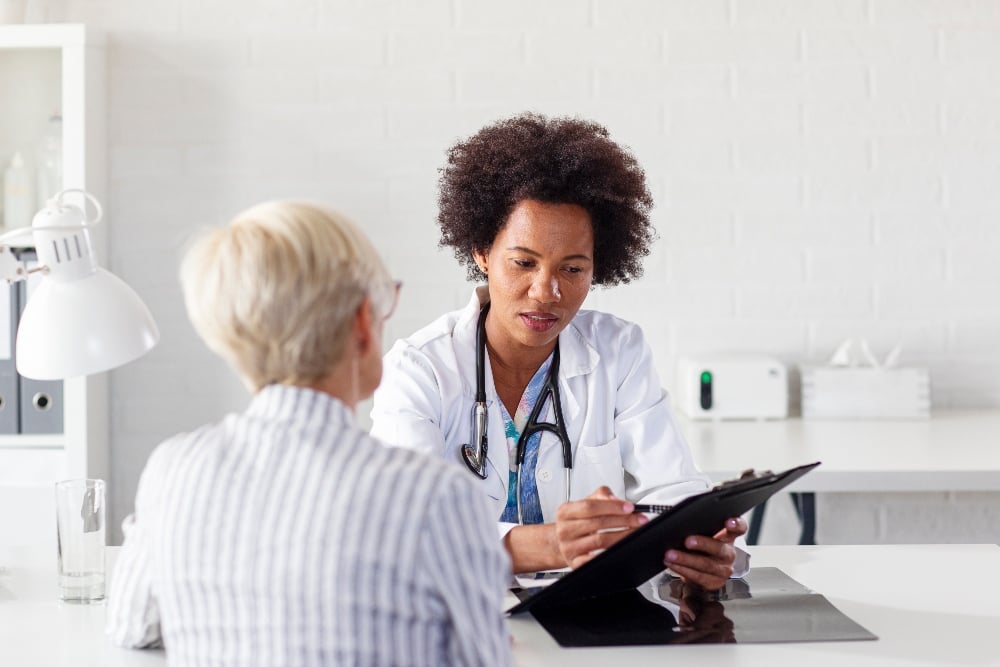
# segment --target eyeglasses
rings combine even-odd
[[[379,308],[384,311],[386,313],[382,316],[382,320],[388,320],[394,313],[398,304],[400,292],[403,284],[402,281],[397,280],[389,283],[382,292],[378,295],[380,303],[379,305],[388,304],[388,308]]]

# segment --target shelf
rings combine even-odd
[[[106,59],[103,36],[80,24],[46,24],[42,25],[0,25],[0,89],[6,92],[0,107],[0,160],[4,168],[15,151],[33,159],[52,112],[62,112],[62,188],[81,188],[99,198],[106,211],[110,210],[106,196]],[[0,525],[9,526],[0,537],[0,544],[36,544],[53,542],[53,484],[60,479],[87,477],[109,479],[109,411],[107,373],[94,376],[73,378],[63,381],[63,433],[54,435],[30,434],[0,436]],[[107,256],[107,233],[99,228],[90,236],[98,256]],[[34,240],[29,235],[10,244],[15,247],[31,247]]]
[[[105,41],[103,36],[81,24],[16,24],[14,25],[0,25],[0,49],[42,49],[47,48],[62,49],[66,47],[103,46]]]
[[[0,450],[16,448],[39,449],[64,449],[66,444],[66,439],[65,434],[9,434],[7,435],[0,435]]]

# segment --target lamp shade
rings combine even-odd
[[[68,282],[44,276],[33,290],[22,314],[16,337],[16,368],[21,375],[33,379],[52,380],[103,372],[134,360],[153,348],[159,340],[159,333],[151,313],[135,292],[122,279],[99,267],[88,275]]]

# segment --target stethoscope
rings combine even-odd
[[[560,353],[557,339],[551,364],[540,394],[518,439],[516,453],[516,500],[518,521],[523,524],[521,493],[522,470],[528,439],[536,433],[547,431],[556,435],[561,442],[565,477],[565,498],[569,501],[571,470],[573,466],[571,444],[565,427],[558,384]],[[463,459],[470,470],[482,479],[487,477],[486,467],[488,446],[487,439],[487,411],[485,381],[485,364],[486,342],[485,322],[490,306],[488,302],[483,305],[477,322],[476,343],[476,394],[473,412],[473,445],[463,445],[461,451]],[[539,421],[546,398],[552,402],[555,419],[554,423]]]

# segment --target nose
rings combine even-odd
[[[539,271],[533,278],[529,291],[529,297],[541,304],[558,303],[561,299],[561,292],[558,279],[555,274],[545,271]]]

